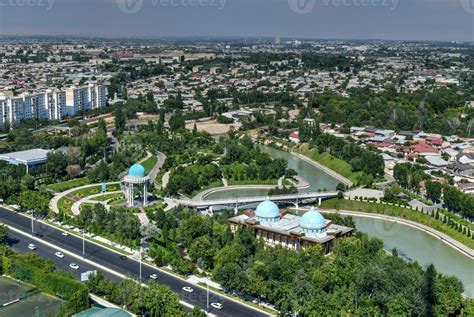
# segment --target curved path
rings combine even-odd
[[[422,231],[435,237],[439,239],[446,244],[465,255],[474,260],[474,250],[468,247],[454,239],[445,234],[434,229],[430,227],[413,221],[391,216],[376,214],[343,210],[327,209],[317,209],[323,213],[335,213],[343,215],[360,217],[376,219],[389,221],[403,224],[416,229]]]
[[[90,184],[78,187],[72,188],[63,192],[57,194],[51,199],[49,207],[53,212],[58,213],[60,212],[58,208],[58,201],[62,198],[76,191],[83,189],[93,187],[100,186],[103,184],[99,183],[101,184]],[[108,182],[110,183],[106,183],[106,185],[111,185],[120,184],[120,182]]]
[[[204,198],[213,193],[218,192],[231,190],[252,189],[272,189],[279,185],[277,184],[273,185],[233,185],[213,188],[202,191],[195,195],[191,200],[194,202],[200,202],[204,201]],[[309,182],[308,182],[301,177],[297,177],[298,183],[294,186],[299,190],[309,188],[310,186]]]
[[[306,162],[323,171],[340,182],[347,186],[351,187],[355,184],[352,181],[331,169],[327,167],[300,153],[290,152],[290,154],[294,155],[300,159]]]
[[[76,202],[72,205],[71,210],[74,216],[76,216],[80,214],[80,205],[84,203],[89,203],[93,204],[106,203],[106,201],[97,201],[93,199],[99,197],[100,197],[105,195],[123,193],[122,192],[121,190],[117,191],[114,191],[110,192],[100,193],[88,196],[85,197]]]

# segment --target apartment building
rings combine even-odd
[[[75,87],[65,90],[53,89],[49,89],[45,91],[31,94],[25,93],[21,95],[17,96],[7,93],[0,94],[0,128],[7,124],[15,124],[27,119],[60,120],[67,116],[72,116],[81,111],[105,107],[107,103],[107,90],[106,86],[98,85],[90,85],[82,87]]]
[[[66,90],[66,101],[67,115],[71,116],[75,115],[78,111],[85,111],[105,107],[107,102],[107,90],[106,86],[100,85],[94,85],[90,84],[90,85],[79,87],[72,87]]]

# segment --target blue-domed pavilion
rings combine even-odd
[[[145,168],[141,164],[137,163],[129,168],[127,175],[123,178],[122,183],[122,189],[124,192],[127,199],[128,206],[131,207],[135,206],[135,190],[137,187],[142,189],[141,191],[142,205],[145,206],[148,204],[147,197],[148,195],[147,190],[147,186],[149,182],[149,178],[146,174]]]
[[[277,204],[268,199],[260,203],[254,211],[249,210],[240,215],[230,218],[229,222],[234,233],[240,227],[252,227],[256,236],[264,241],[266,245],[273,246],[278,245],[296,250],[308,246],[316,244],[322,245],[323,249],[326,254],[331,252],[334,241],[338,238],[352,234],[353,228],[338,225],[327,219],[314,207],[312,207],[300,216],[281,211]]]

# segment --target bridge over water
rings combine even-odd
[[[243,197],[238,197],[222,199],[196,201],[187,199],[173,199],[174,203],[178,205],[195,208],[205,208],[221,206],[222,207],[229,207],[236,208],[261,202],[268,199],[276,203],[289,203],[295,205],[297,209],[300,203],[308,203],[317,201],[319,203],[324,199],[333,198],[338,196],[338,191],[333,191],[329,192],[313,192],[281,195],[265,196]]]

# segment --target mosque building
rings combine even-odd
[[[295,250],[316,244],[321,244],[326,254],[330,253],[335,240],[341,237],[352,235],[353,228],[337,225],[326,219],[313,207],[301,216],[285,213],[281,213],[279,207],[273,202],[268,199],[258,205],[255,211],[247,211],[240,215],[233,217],[228,220],[234,233],[239,227],[252,227],[256,236],[263,239],[266,245],[271,246],[276,246],[278,245]]]

